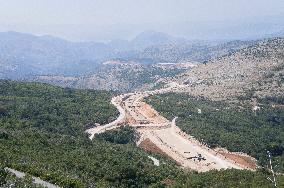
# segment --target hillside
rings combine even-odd
[[[138,54],[139,58],[151,59],[158,62],[173,62],[177,63],[186,62],[191,62],[193,61],[198,62],[202,62],[213,59],[217,57],[225,55],[233,51],[252,45],[256,41],[239,41],[223,42],[219,42],[213,43],[215,42],[197,41],[193,41],[187,42],[177,44],[171,43],[173,44],[157,45],[148,47]]]
[[[178,76],[174,80],[187,85],[186,91],[195,96],[203,96],[209,99],[216,100],[234,100],[240,97],[243,98],[263,98],[268,96],[281,97],[284,91],[284,38],[275,38],[260,41],[253,45],[236,51],[224,56],[216,58],[205,63],[185,73]]]
[[[32,79],[34,81],[52,84],[64,87],[71,87],[83,89],[110,90],[122,91],[122,92],[138,90],[151,88],[156,86],[156,82],[161,79],[175,76],[182,73],[190,68],[195,65],[190,63],[184,64],[165,64],[145,65],[133,62],[125,62],[117,60],[118,61],[109,61],[104,64],[97,69],[96,72],[88,76],[76,77],[52,76],[39,76]]]

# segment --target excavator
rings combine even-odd
[[[199,162],[207,160],[200,154],[197,154],[197,156],[195,156],[187,158],[188,159],[194,159],[195,162],[196,158]]]

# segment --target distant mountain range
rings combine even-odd
[[[12,32],[7,32],[5,33],[0,33],[0,65],[2,74],[7,74],[7,77],[20,77],[32,74],[44,74],[48,73],[53,74],[78,74],[82,72],[85,72],[89,69],[94,69],[99,58],[110,56],[109,47],[104,44],[98,43],[75,43],[63,40],[62,39],[49,36],[42,36],[40,37],[32,35]]]
[[[172,36],[164,33],[152,31],[147,31],[138,35],[131,40],[114,40],[107,43],[91,42],[72,42],[50,36],[38,36],[14,32],[4,32],[0,33],[0,78],[19,79],[24,79],[30,76],[41,75],[81,76],[95,73],[103,62],[116,59],[130,61],[134,61],[141,64],[168,63],[194,62],[203,62],[238,49],[251,45],[254,41],[236,41],[228,42],[220,41],[216,42],[200,41],[190,41],[185,39]]]
[[[101,62],[114,58],[129,57],[133,57],[145,48],[154,45],[158,45],[174,43],[181,40],[162,33],[150,31],[151,32],[145,32],[130,41],[118,40],[107,43],[89,42],[72,42],[50,36],[37,36],[14,32],[6,32],[0,33],[0,65],[1,69],[0,76],[10,78],[20,78],[29,75],[51,74],[56,75],[77,75],[86,74],[94,71]]]
[[[98,68],[97,72],[90,75],[79,77],[69,77],[45,75],[35,77],[32,81],[48,83],[65,87],[112,90],[126,91],[130,91],[153,88],[163,85],[169,81],[176,81],[189,86],[188,87],[190,94],[199,96],[201,95],[214,100],[233,100],[240,96],[253,95],[256,97],[260,96],[279,95],[284,92],[283,85],[283,59],[284,42],[283,38],[274,38],[255,41],[234,41],[223,44],[207,47],[202,46],[198,49],[195,44],[195,49],[191,47],[192,51],[187,52],[190,54],[183,53],[188,47],[169,45],[160,45],[163,46],[171,46],[167,48],[152,47],[157,51],[151,55],[163,62],[167,58],[172,58],[172,62],[176,62],[175,58],[188,57],[204,59],[208,59],[201,64],[189,63],[160,63],[152,65],[146,65],[140,64],[134,61],[125,61],[119,60],[106,62]],[[166,56],[166,54],[174,54],[177,56]],[[172,49],[176,49],[176,51],[171,52]],[[269,87],[266,86],[269,82]]]

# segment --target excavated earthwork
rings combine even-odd
[[[137,145],[147,151],[158,153],[168,157],[175,161],[179,165],[185,168],[202,172],[214,169],[225,169],[230,168],[254,170],[256,169],[256,160],[248,155],[240,153],[233,153],[221,148],[214,150],[203,145],[197,140],[183,132],[174,124],[177,117],[170,121],[163,117],[149,105],[142,101],[144,98],[151,95],[179,91],[184,87],[175,83],[171,83],[168,88],[158,90],[124,94],[113,98],[111,103],[118,108],[120,115],[117,120],[106,125],[88,129],[87,131],[90,135],[91,140],[94,135],[112,129],[119,127],[119,125],[128,124],[131,126],[135,127],[140,136],[139,142],[137,140]]]

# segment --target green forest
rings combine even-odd
[[[79,187],[225,187],[274,187],[266,178],[271,175],[264,169],[256,172],[233,170],[212,171],[205,173],[199,173],[181,169],[170,160],[162,156],[146,152],[136,147],[135,142],[137,135],[134,129],[127,126],[98,135],[91,141],[85,132],[86,128],[98,123],[103,124],[111,121],[118,116],[117,110],[111,105],[110,98],[117,93],[102,91],[80,90],[52,86],[45,84],[17,82],[4,80],[0,80],[0,187],[10,187],[11,183],[16,187],[39,187],[31,184],[31,178],[19,179],[5,171],[4,167],[12,168],[66,188]],[[161,160],[161,166],[154,166],[153,162],[148,158],[150,154]],[[284,186],[284,178],[279,176],[278,181],[280,185]],[[179,113],[180,117],[178,124],[182,125],[183,118]],[[154,102],[162,99],[159,97],[151,101]],[[171,107],[178,109],[178,104]],[[281,137],[274,137],[278,138],[281,142]]]
[[[111,186],[120,187],[143,187],[147,185],[158,184],[164,179],[176,177],[180,170],[172,164],[162,166],[158,168],[154,166],[146,153],[136,147],[133,143],[117,144],[106,141],[102,139],[94,139],[92,142],[84,132],[85,126],[91,123],[97,123],[104,124],[114,119],[118,114],[115,108],[110,104],[110,100],[113,94],[105,91],[90,91],[84,90],[64,89],[44,84],[30,83],[23,83],[7,81],[0,81],[0,101],[1,107],[0,126],[0,153],[1,165],[22,171],[64,187],[107,187]]]
[[[245,104],[227,104],[223,102],[215,102],[207,100],[203,98],[198,98],[190,97],[185,94],[178,94],[170,93],[157,96],[153,96],[147,99],[147,102],[169,119],[178,116],[177,125],[185,132],[197,138],[211,147],[216,147],[218,146],[227,148],[229,151],[240,152],[244,152],[256,158],[260,166],[267,167],[268,158],[267,154],[267,150],[271,152],[274,158],[275,165],[278,164],[277,171],[282,172],[284,171],[284,108],[273,108],[266,99],[261,99],[262,102],[267,101],[262,104],[260,110],[254,112],[251,105]],[[200,113],[198,113],[198,109],[200,109]]]

